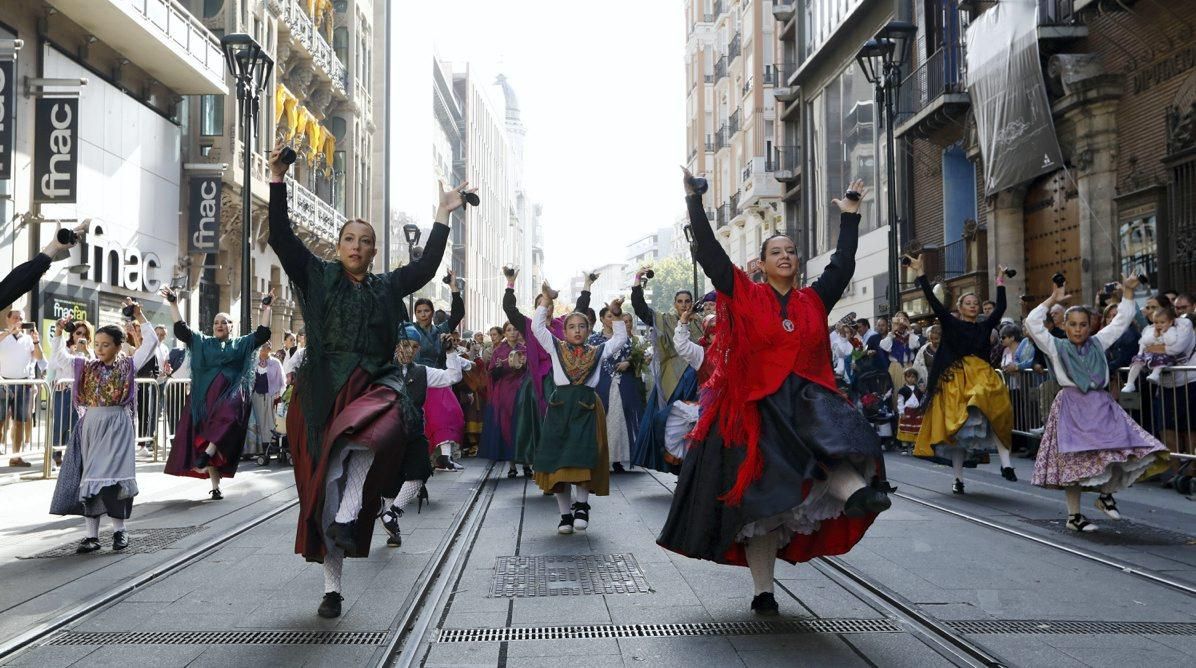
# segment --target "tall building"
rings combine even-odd
[[[673,227],[662,227],[649,234],[645,235],[627,245],[625,268],[623,278],[623,286],[629,286],[633,285],[635,272],[642,266],[651,265],[673,253]],[[649,283],[646,289],[646,297],[651,303],[652,288],[653,284]]]
[[[9,0],[0,6],[0,143],[0,267],[9,268],[34,256],[57,229],[90,220],[90,233],[66,261],[55,263],[34,292],[16,302],[45,333],[54,319],[68,314],[100,324],[119,324],[121,301],[128,296],[140,300],[152,321],[169,323],[169,310],[155,292],[188,272],[191,265],[186,228],[178,213],[185,208],[186,180],[179,156],[185,149],[194,115],[189,112],[199,98],[225,92],[224,60],[216,34],[200,23],[185,4],[172,0],[148,0],[133,3],[115,0]]]
[[[781,184],[773,176],[778,160],[776,102],[772,94],[777,82],[776,24],[771,0],[686,0],[684,13],[687,30],[686,63],[687,93],[687,167],[695,174],[705,174],[711,185],[705,202],[717,235],[734,263],[746,268],[756,263],[761,241],[779,229],[783,217],[780,211]]]

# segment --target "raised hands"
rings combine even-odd
[[[617,318],[621,318],[622,314],[622,305],[624,301],[624,297],[617,297],[610,302],[608,307],[610,314]]]
[[[461,183],[457,188],[446,190],[443,182],[438,182],[439,194],[439,212],[445,214],[450,213],[465,205],[467,195],[475,194],[478,188],[468,189],[468,181]]]
[[[692,305],[681,312],[679,316],[679,321],[684,324],[688,325],[690,322],[694,312]]]
[[[849,188],[841,199],[832,199],[832,203],[843,213],[858,213],[862,201],[868,192],[863,179],[856,179],[851,184]]]

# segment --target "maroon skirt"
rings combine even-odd
[[[209,387],[205,401],[207,412],[205,418],[197,424],[192,422],[191,403],[196,397],[189,396],[181,414],[164,471],[170,475],[200,478],[209,478],[207,469],[199,471],[194,468],[195,461],[210,443],[215,443],[217,451],[210,463],[223,477],[234,478],[244,448],[251,405],[243,391],[237,388],[229,396],[221,398],[230,384],[223,375],[218,375]]]

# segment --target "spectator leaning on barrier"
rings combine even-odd
[[[6,315],[6,328],[0,331],[0,443],[9,432],[6,428],[11,424],[11,442],[13,456],[9,461],[9,466],[22,467],[31,466],[20,455],[22,448],[27,442],[32,410],[32,389],[29,385],[7,384],[3,381],[27,380],[33,377],[34,363],[44,361],[37,330],[24,324],[24,311],[12,308]]]

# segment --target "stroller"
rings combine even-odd
[[[898,416],[893,408],[893,389],[892,380],[887,370],[872,369],[856,374],[853,383],[853,393],[856,407],[870,424],[874,427],[884,450],[891,450],[898,444],[895,437]]]

